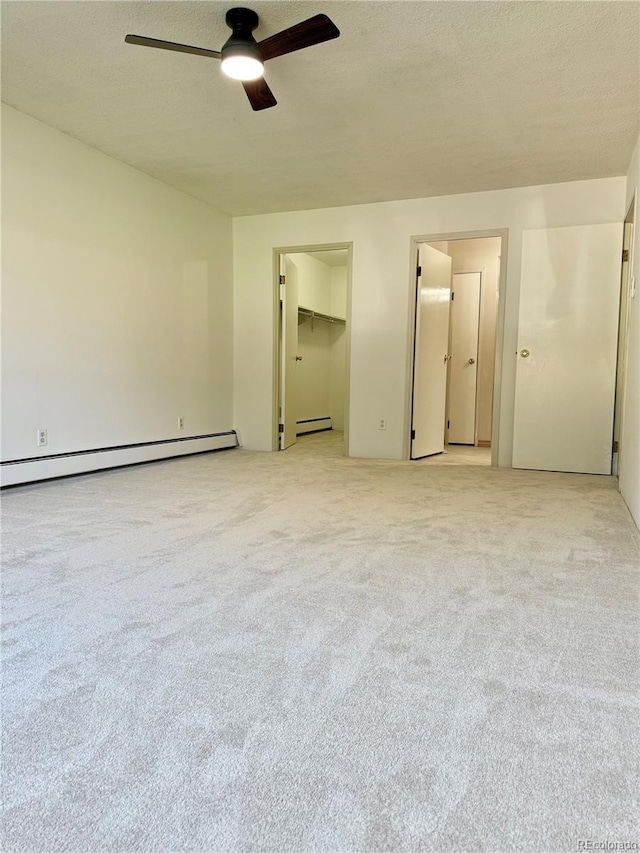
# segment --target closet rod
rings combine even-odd
[[[298,313],[311,318],[312,320],[317,319],[323,320],[327,322],[340,324],[342,325],[346,325],[346,320],[341,318],[334,317],[313,311],[314,310],[298,307]]]

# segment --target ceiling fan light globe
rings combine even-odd
[[[223,58],[221,65],[222,71],[228,76],[236,80],[247,81],[256,80],[262,76],[264,71],[264,65],[260,60],[254,57],[235,54]]]

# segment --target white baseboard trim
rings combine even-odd
[[[235,431],[105,448],[102,448],[14,460],[0,462],[0,486],[4,487],[69,476],[204,452],[239,447],[238,437]]]
[[[296,434],[299,435],[306,433],[333,429],[331,417],[324,417],[297,421]]]

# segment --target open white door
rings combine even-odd
[[[513,466],[519,468],[601,474],[611,474],[613,419],[622,238],[622,224],[594,225],[524,231],[517,360],[513,457]]]
[[[279,421],[280,449],[284,450],[296,442],[297,422],[295,400],[295,374],[297,361],[298,339],[298,292],[297,269],[294,263],[288,261],[285,255],[281,257],[281,282],[280,286],[281,304],[281,346],[280,417]]]
[[[614,420],[612,474],[618,476],[622,470],[620,463],[620,448],[623,431],[623,422],[625,406],[628,354],[630,306],[632,297],[632,285],[631,264],[633,253],[634,227],[634,209],[633,204],[623,225],[623,250],[621,270],[621,286],[619,316]]]
[[[414,363],[411,458],[415,459],[442,452],[444,447],[447,367],[451,289],[451,257],[426,244],[419,244],[418,261],[420,273],[418,277]]]
[[[451,331],[450,336],[449,389],[447,418],[449,425],[447,438],[449,443],[475,445],[477,380],[481,273],[456,273],[452,278]]]

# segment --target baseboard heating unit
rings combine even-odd
[[[296,434],[299,435],[312,432],[324,431],[333,429],[331,417],[322,417],[320,418],[308,419],[297,421]]]
[[[236,430],[226,432],[93,449],[4,461],[0,463],[0,487],[6,487],[55,478],[63,477],[188,455],[238,447],[239,442]]]

